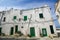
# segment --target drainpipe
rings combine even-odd
[[[29,19],[28,28],[29,26],[31,21],[32,15],[32,13]]]
[[[2,15],[0,21],[0,27],[1,25],[2,19],[4,14],[4,10],[2,13]]]
[[[28,24],[28,29],[26,30],[29,30],[29,28],[31,21],[32,15],[31,13]]]

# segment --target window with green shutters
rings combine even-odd
[[[43,13],[41,13],[40,15],[39,13],[39,18],[43,18]]]
[[[27,16],[24,16],[24,21],[28,20],[27,19]]]
[[[14,16],[13,19],[16,19],[17,17],[18,16]]]
[[[47,36],[47,32],[46,28],[42,28],[42,34],[43,36]]]

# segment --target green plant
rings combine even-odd
[[[40,33],[40,36],[43,37],[43,35],[44,34]]]
[[[5,36],[5,33],[2,33],[2,36]]]
[[[1,32],[0,35],[1,37]]]
[[[53,36],[51,35],[47,36],[52,39],[53,39]]]
[[[28,34],[27,36],[30,37],[32,36]]]
[[[20,35],[18,36],[22,36],[24,34],[20,32],[22,31],[19,31],[16,33]]]

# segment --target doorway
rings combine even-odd
[[[32,27],[30,29],[30,34],[33,38],[35,35],[35,29],[36,28]]]

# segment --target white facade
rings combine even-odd
[[[2,26],[2,32],[5,33],[6,35],[10,35],[11,27],[13,27],[14,29],[13,29],[14,31],[13,31],[15,35],[15,26],[18,25],[18,31],[21,31],[24,35],[30,34],[31,36],[39,37],[40,36],[40,34],[47,34],[43,36],[50,36],[52,34],[54,35],[54,34],[56,35],[56,28],[53,22],[53,20],[50,14],[50,8],[48,6],[44,6],[39,8],[26,9],[26,10],[11,9],[5,12],[5,15],[4,15],[2,20],[4,20],[4,22],[3,21],[1,26]],[[52,25],[53,28],[53,30],[55,32],[51,33],[50,25]],[[15,19],[13,19],[15,15]],[[4,16],[6,20],[4,20]],[[34,32],[32,33],[32,31]],[[34,30],[34,31],[33,30]]]
[[[5,33],[6,35],[10,35],[10,30],[11,30],[11,27],[14,27],[14,30],[15,30],[15,25],[17,25],[20,26],[20,24],[19,23],[21,23],[19,22],[19,18],[20,18],[20,10],[13,10],[13,9],[11,9],[5,12],[5,15],[4,15],[2,20],[4,20],[4,17],[5,17],[5,22],[4,21],[2,22],[2,32]],[[17,19],[16,20],[13,19],[14,16],[17,16]],[[19,28],[20,29],[20,28]],[[14,32],[15,32],[15,31]]]

